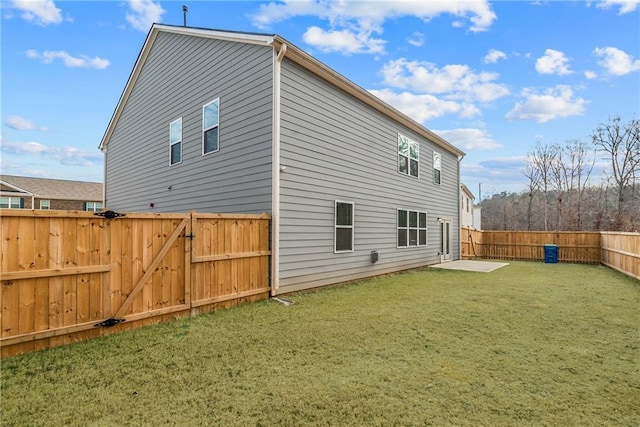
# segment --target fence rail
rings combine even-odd
[[[242,301],[267,298],[269,290],[269,215],[175,214],[153,214],[131,213],[115,219],[106,219],[87,212],[3,210],[1,219],[0,320],[0,344],[2,357],[50,347],[235,304]],[[114,324],[120,320],[126,321],[109,328],[94,326],[104,322]]]
[[[558,257],[560,262],[603,264],[636,278],[640,279],[640,233],[599,232],[538,232],[516,231],[481,231],[464,227],[461,231],[462,258],[477,258],[540,261],[544,260],[544,244],[555,244],[559,246]]]

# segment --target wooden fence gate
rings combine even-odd
[[[123,217],[107,219],[86,212],[3,210],[1,221],[0,320],[0,344],[2,357],[55,346],[232,305],[245,301],[266,298],[269,292],[269,215],[189,214],[148,214],[128,213]]]

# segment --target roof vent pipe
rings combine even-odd
[[[183,16],[183,26],[186,27],[187,25],[187,17],[188,7],[185,5],[182,6]]]

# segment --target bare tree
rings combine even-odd
[[[555,230],[563,230],[563,204],[565,197],[565,193],[569,191],[569,171],[570,167],[565,162],[563,155],[564,150],[559,145],[555,144],[551,146],[551,148],[555,154],[551,163],[551,182],[555,191],[556,201],[556,223]]]
[[[563,150],[569,162],[568,168],[569,174],[568,187],[569,185],[569,194],[575,194],[575,206],[572,206],[571,199],[569,202],[569,208],[575,215],[575,222],[571,228],[575,230],[582,230],[583,202],[585,189],[589,184],[589,180],[595,164],[595,156],[589,161],[589,150],[587,144],[583,141],[577,140],[567,141]]]
[[[613,117],[606,123],[602,123],[594,132],[592,136],[593,143],[599,151],[606,153],[611,169],[611,175],[617,188],[616,224],[615,229],[621,229],[623,224],[625,201],[625,195],[628,189],[633,195],[635,191],[635,181],[640,165],[640,121],[632,118],[628,123],[623,124],[620,117]]]
[[[526,166],[525,172],[524,173],[528,180],[528,185],[527,194],[528,198],[527,203],[527,212],[526,216],[527,226],[527,230],[531,231],[532,227],[532,208],[535,195],[539,191],[541,179],[540,178],[540,173],[537,167],[534,166],[530,160]]]
[[[533,151],[528,154],[528,160],[529,164],[538,171],[540,182],[540,188],[544,196],[544,231],[548,231],[548,216],[549,204],[548,197],[551,186],[552,174],[552,169],[557,153],[556,146],[547,144],[543,145],[538,141]]]

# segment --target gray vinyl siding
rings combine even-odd
[[[281,164],[287,168],[281,175],[280,236],[280,284],[278,292],[282,293],[427,265],[439,262],[440,234],[438,218],[452,219],[452,252],[455,260],[459,252],[458,197],[458,164],[457,157],[407,129],[286,59],[282,64],[281,119]],[[397,208],[428,212],[427,247],[397,248]],[[355,202],[354,231],[355,235],[354,252],[334,254],[334,200]],[[398,173],[397,143],[398,132],[420,143],[419,179]],[[433,183],[433,150],[442,155],[442,178],[440,186]],[[379,261],[373,265],[369,259],[372,250],[379,251]]]
[[[271,47],[160,32],[152,48],[109,142],[106,155],[106,207],[119,211],[186,212],[184,211],[254,213],[271,212],[273,67],[273,51]],[[202,107],[216,98],[220,98],[219,129],[219,151],[202,156]],[[182,163],[169,166],[169,123],[181,117],[183,122]]]

